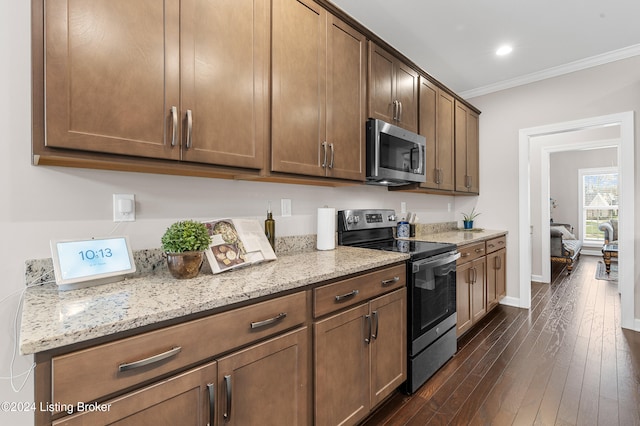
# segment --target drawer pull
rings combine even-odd
[[[215,393],[214,384],[212,383],[208,383],[207,386],[209,402],[209,421],[208,426],[212,426],[214,425],[215,417]]]
[[[254,329],[266,326],[282,320],[287,316],[287,313],[283,312],[272,318],[267,319],[262,321],[253,322],[252,321],[250,326],[253,330]]]
[[[462,257],[462,258],[470,256],[471,253],[469,252],[463,252],[460,257]]]
[[[354,290],[349,293],[335,296],[335,301],[340,301],[356,296],[358,293],[359,295],[359,290]]]
[[[484,249],[480,248],[479,248],[475,249],[476,254],[477,253],[481,253],[484,252]]]
[[[494,244],[488,244],[488,247],[492,248],[495,247]]]
[[[182,348],[179,346],[171,349],[167,351],[144,359],[128,363],[119,364],[118,371],[122,372],[138,368],[145,366],[164,360],[173,356],[181,352]]]
[[[382,286],[385,287],[389,286],[399,281],[401,279],[397,276],[394,277],[394,278],[386,280],[381,281]]]

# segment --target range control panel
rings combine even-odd
[[[390,209],[380,209],[378,210],[344,210],[338,211],[338,226],[340,230],[345,231],[361,230],[368,229],[392,227],[396,225],[397,217],[394,210]]]

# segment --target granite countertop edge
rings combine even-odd
[[[410,257],[404,254],[349,247],[338,246],[334,251],[315,251],[279,256],[277,260],[215,275],[201,273],[198,277],[188,280],[177,280],[164,271],[115,283],[77,290],[59,291],[55,283],[30,287],[26,290],[23,307],[19,345],[21,354],[34,354],[162,322],[233,305],[239,303],[296,289],[302,290],[308,286],[405,261]]]
[[[441,232],[429,233],[419,233],[414,237],[408,238],[408,240],[449,243],[456,244],[457,246],[461,246],[484,241],[508,234],[508,231],[504,230],[491,230],[483,229],[481,230],[466,231],[462,230],[453,230]]]

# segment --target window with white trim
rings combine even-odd
[[[587,169],[579,169],[579,195],[581,208],[580,211],[580,233],[584,243],[602,243],[604,237],[604,233],[598,229],[599,225],[612,219],[618,219],[618,167],[607,167],[609,168]]]

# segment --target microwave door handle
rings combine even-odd
[[[424,174],[424,161],[425,151],[425,147],[419,145],[418,154],[419,158],[417,159],[419,160],[418,165],[418,170],[420,174]]]

